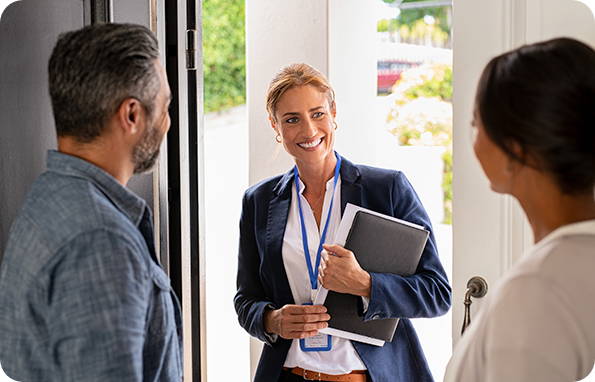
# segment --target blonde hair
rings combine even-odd
[[[271,82],[268,89],[266,99],[266,108],[271,118],[275,120],[276,107],[279,100],[286,91],[294,87],[307,85],[311,85],[327,95],[330,108],[334,107],[335,98],[335,94],[326,77],[321,73],[310,65],[303,63],[295,63],[281,69],[275,76]]]

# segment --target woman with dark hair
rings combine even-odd
[[[595,51],[587,45],[569,38],[560,38],[522,47],[492,59],[483,72],[477,91],[473,125],[475,132],[474,151],[494,191],[514,195],[525,212],[533,230],[535,245],[502,280],[488,298],[476,320],[462,337],[449,364],[445,380],[458,382],[573,381],[582,379],[592,370],[595,357],[595,276],[595,203],[594,196],[595,174]]]
[[[350,203],[413,222],[431,231],[430,221],[414,190],[401,172],[354,164],[334,151],[336,107],[334,93],[326,78],[317,70],[306,64],[294,64],[282,69],[271,82],[267,94],[267,109],[271,126],[278,142],[293,158],[296,164],[288,172],[263,181],[247,190],[244,197],[240,229],[239,261],[235,305],[240,324],[253,336],[265,342],[255,378],[257,382],[291,382],[308,380],[358,382],[424,382],[433,380],[415,331],[408,318],[437,316],[445,313],[450,307],[450,287],[439,259],[433,233],[427,242],[415,274],[408,276],[369,272],[361,268],[352,252],[338,245],[325,245],[332,242],[346,204]],[[381,347],[317,333],[319,329],[325,328],[330,317],[323,305],[309,305],[319,285],[337,292],[361,296],[362,304],[368,303],[362,319],[400,318],[393,340]],[[322,248],[335,255],[321,260]]]

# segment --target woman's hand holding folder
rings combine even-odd
[[[326,289],[340,293],[346,293],[369,298],[371,289],[371,278],[370,274],[361,268],[353,252],[344,248],[339,245],[334,245],[324,244],[321,263],[319,269],[318,281]]]

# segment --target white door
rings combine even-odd
[[[595,20],[592,12],[595,8],[595,0],[454,0],[454,119],[453,234],[453,344],[459,340],[463,316],[463,300],[467,282],[470,277],[480,275],[486,279],[490,287],[510,268],[532,242],[532,234],[522,211],[516,202],[509,197],[498,195],[492,192],[473,154],[470,136],[470,125],[476,84],[482,69],[491,57],[524,44],[561,36],[574,37],[595,47]],[[481,299],[472,304],[472,314],[481,306]]]

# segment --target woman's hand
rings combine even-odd
[[[288,305],[276,310],[267,310],[264,314],[264,323],[265,331],[269,333],[276,334],[286,339],[298,339],[310,337],[318,334],[318,330],[327,327],[330,316],[326,312],[326,307],[319,305]]]
[[[360,267],[360,266],[352,252],[338,245],[330,245],[324,244],[323,246],[328,254],[321,259],[318,279],[319,283],[327,289],[341,293],[347,293],[370,298],[371,282],[371,275]]]

